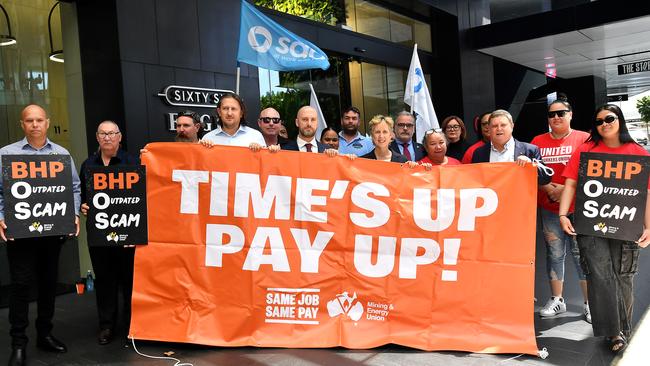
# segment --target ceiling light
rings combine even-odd
[[[64,56],[63,49],[57,50],[55,51],[53,47],[52,33],[51,26],[51,18],[55,7],[61,3],[57,1],[50,10],[48,18],[48,27],[50,46],[50,51],[49,58],[51,61],[63,63],[64,61]]]
[[[0,4],[0,8],[4,14],[7,26],[7,28],[8,34],[0,34],[0,46],[6,46],[14,44],[18,43],[17,42],[16,38],[12,35],[10,23],[8,15],[4,7]]]

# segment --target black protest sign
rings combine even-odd
[[[86,226],[89,246],[96,246],[105,247],[110,246],[143,245],[148,243],[146,191],[146,173],[145,166],[137,165],[119,165],[117,166],[105,166],[89,167],[82,173],[86,175],[86,189],[89,208]]]
[[[576,194],[575,217],[575,229],[577,233],[587,235],[631,241],[636,241],[641,235],[643,230],[648,182],[650,170],[650,156],[591,153],[582,152],[580,159],[580,166],[578,184]]]
[[[76,232],[74,199],[72,177],[71,159],[69,155],[2,155],[3,194],[5,223],[7,227],[6,236],[10,238],[26,238],[44,236],[68,235]]]

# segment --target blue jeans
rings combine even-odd
[[[580,280],[585,280],[586,277],[580,265],[580,252],[578,248],[577,242],[575,237],[567,234],[562,230],[560,223],[558,214],[542,208],[540,208],[540,213],[542,221],[544,239],[545,239],[547,251],[547,271],[549,280],[555,280],[564,281],[565,259],[568,249],[573,259],[574,265]]]

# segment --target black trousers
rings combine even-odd
[[[62,245],[66,237],[40,237],[38,238],[19,239],[7,242],[7,254],[11,279],[9,305],[9,312],[10,332],[13,347],[24,347],[28,341],[25,331],[28,325],[30,286],[35,282],[38,290],[36,327],[38,336],[47,336],[53,328],[52,319],[54,315],[56,288],[58,273],[59,256]]]
[[[135,248],[109,247],[98,247],[90,246],[89,250],[94,271],[96,276],[95,283],[96,298],[97,304],[100,329],[115,329],[118,317],[118,296],[121,290],[123,301],[123,316],[124,324],[127,330],[130,323],[131,307],[131,297],[133,285],[133,272]]]
[[[589,304],[591,310],[593,331],[595,336],[615,336],[622,332],[628,337],[631,332],[632,311],[634,302],[633,281],[634,277],[638,270],[640,248],[636,243],[583,235],[578,235],[577,239],[580,251],[581,264],[587,280]]]

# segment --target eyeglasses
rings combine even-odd
[[[282,122],[281,118],[275,117],[260,117],[259,120],[260,121],[264,123],[270,123],[277,124]]]
[[[397,126],[399,128],[403,128],[407,129],[415,127],[414,126],[414,124],[402,123],[398,123]]]
[[[108,137],[109,139],[113,139],[115,136],[120,134],[122,132],[116,131],[118,132],[98,132],[97,134],[101,139]]]
[[[609,124],[612,123],[618,119],[619,118],[613,115],[609,115],[602,119],[596,119],[595,124],[597,126],[599,126],[605,123]]]
[[[445,130],[459,130],[461,128],[460,125],[450,125],[446,126]]]
[[[548,114],[547,113],[549,119],[552,118],[554,118],[556,115],[561,118],[564,117],[566,113],[571,112],[568,110],[559,110],[557,111],[549,111]]]

